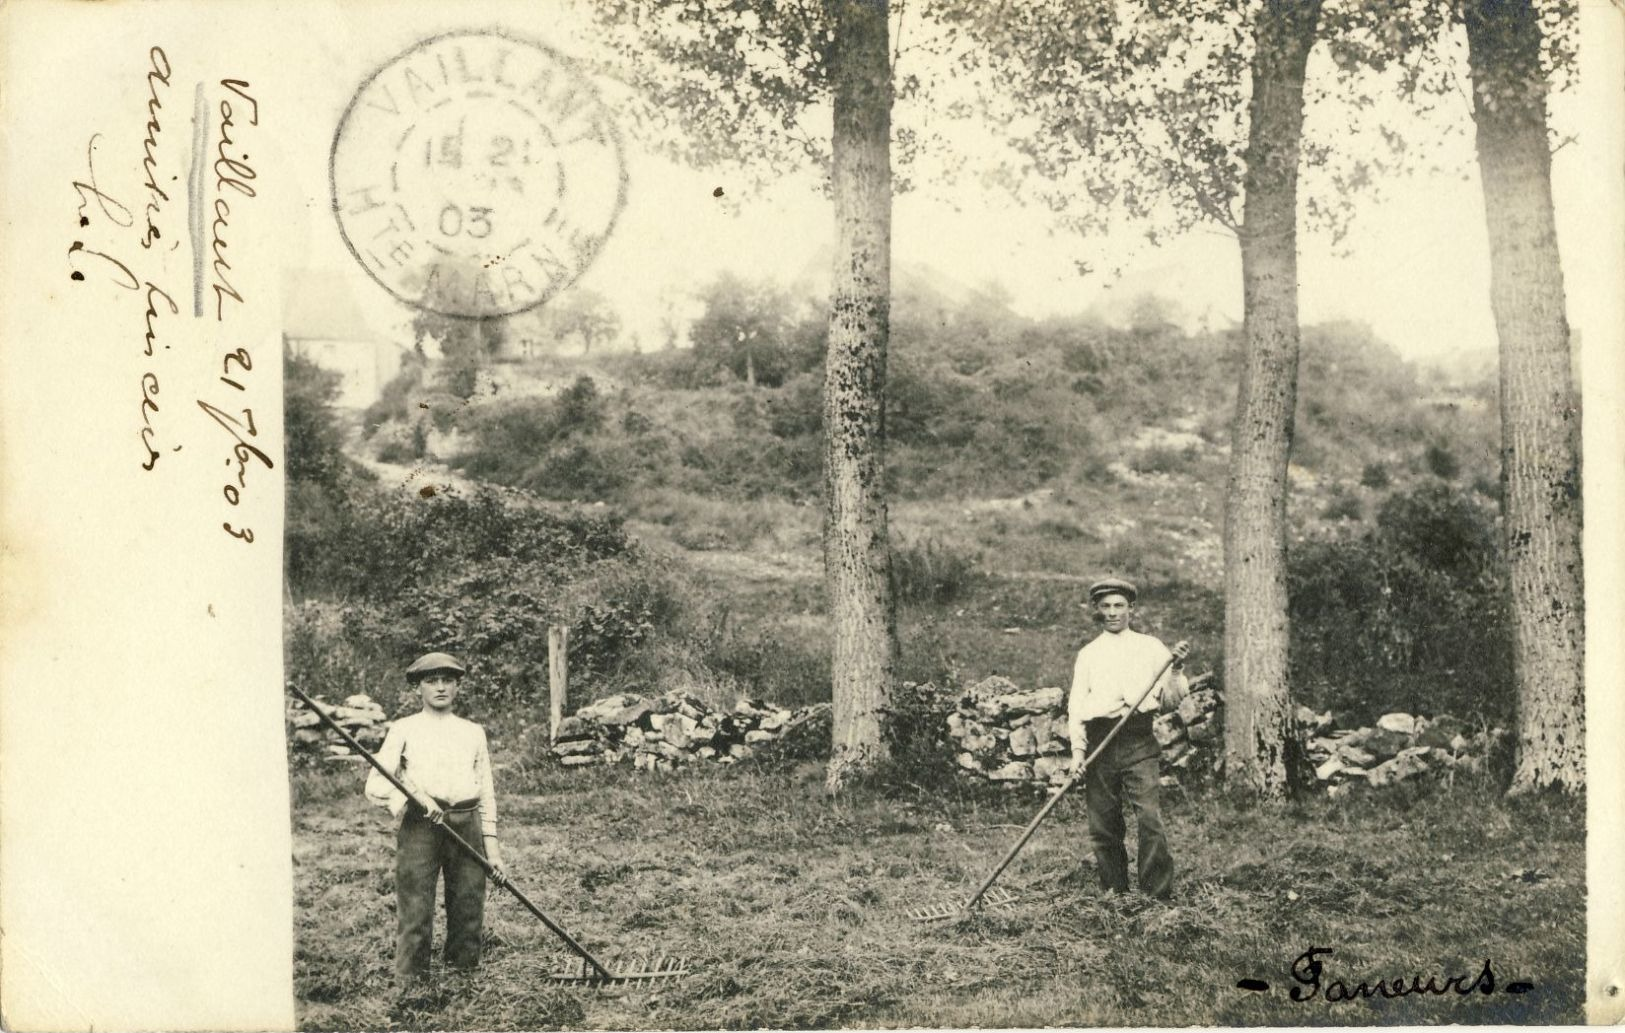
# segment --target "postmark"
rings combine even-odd
[[[543,303],[567,287],[587,268],[612,232],[625,201],[627,183],[620,133],[595,88],[566,58],[539,44],[491,31],[452,32],[422,41],[383,65],[355,92],[335,131],[330,158],[331,199],[339,230],[352,255],[377,283],[408,305],[454,317],[483,318],[515,314]]]

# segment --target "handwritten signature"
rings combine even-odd
[[[142,358],[155,360],[171,347],[164,339],[164,323],[180,313],[172,294],[152,278],[137,275],[140,265],[117,256],[119,231],[138,231],[140,248],[151,251],[154,242],[166,239],[164,223],[170,196],[159,183],[164,104],[174,71],[164,48],[152,45],[147,54],[144,131],[139,161],[145,198],[138,229],[136,213],[101,185],[95,168],[100,133],[89,137],[84,178],[71,183],[78,197],[77,222],[81,234],[67,248],[71,280],[85,284],[93,277],[143,297]],[[211,279],[216,300],[215,325],[226,323],[228,301],[242,306],[245,294],[229,276],[234,268],[226,256],[233,203],[256,197],[257,173],[240,141],[248,128],[259,126],[260,108],[246,80],[229,78],[218,83],[228,93],[218,102],[219,124],[215,151],[211,233],[209,244]],[[236,508],[244,501],[250,465],[274,470],[274,461],[257,441],[260,431],[251,406],[241,404],[250,393],[253,358],[247,347],[226,345],[216,383],[237,393],[228,404],[200,398],[195,403],[231,439],[225,465],[231,469],[220,491],[226,504]],[[157,361],[140,371],[139,426],[142,470],[152,472],[164,453],[160,447],[161,380]],[[234,525],[232,518],[221,522],[225,533],[252,544],[253,528]],[[94,223],[108,223],[112,229],[85,233]],[[194,241],[194,251],[202,252],[201,234]]]

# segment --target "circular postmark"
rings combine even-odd
[[[330,156],[331,200],[341,235],[352,254],[374,280],[406,304],[449,316],[475,318],[509,315],[534,307],[560,292],[585,270],[613,229],[625,201],[626,181],[620,136],[596,90],[567,60],[544,46],[495,32],[469,30],[423,40],[381,67],[362,84],[339,121]]]

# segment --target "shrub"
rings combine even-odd
[[[1435,443],[1428,446],[1424,455],[1425,464],[1431,473],[1438,477],[1448,480],[1456,478],[1460,472],[1460,463],[1454,453],[1442,445]]]
[[[898,600],[904,604],[946,605],[968,593],[981,579],[976,559],[945,547],[934,539],[928,538],[920,543],[905,543],[893,550],[892,558],[893,576]]]
[[[1368,463],[1363,469],[1360,482],[1362,486],[1379,490],[1388,488],[1391,483],[1391,477],[1386,464],[1380,462]]]
[[[1316,698],[1315,705],[1343,708],[1362,721],[1392,709],[1507,719],[1515,706],[1505,574],[1496,544],[1493,518],[1473,497],[1437,482],[1432,487],[1389,496],[1379,511],[1374,528],[1361,535],[1314,540],[1296,548],[1288,560],[1294,672]]]
[[[1321,513],[1322,518],[1328,520],[1352,520],[1357,521],[1363,519],[1363,506],[1359,497],[1353,493],[1345,490],[1339,490],[1334,492]]]

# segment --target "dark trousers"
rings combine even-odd
[[[1168,899],[1172,892],[1174,868],[1160,813],[1159,792],[1160,751],[1152,733],[1153,714],[1135,714],[1086,771],[1086,803],[1090,838],[1102,885],[1107,891],[1127,892],[1129,885],[1126,846],[1125,804],[1134,810],[1138,836],[1138,883],[1141,891],[1157,899]],[[1090,748],[1105,740],[1116,719],[1089,720],[1085,731]]]
[[[397,834],[396,891],[398,926],[396,977],[406,980],[428,976],[437,882],[443,873],[446,922],[444,960],[450,968],[471,969],[479,964],[485,893],[485,874],[481,865],[458,847],[449,836],[425,817],[410,805]],[[479,809],[446,813],[445,824],[484,855]]]

